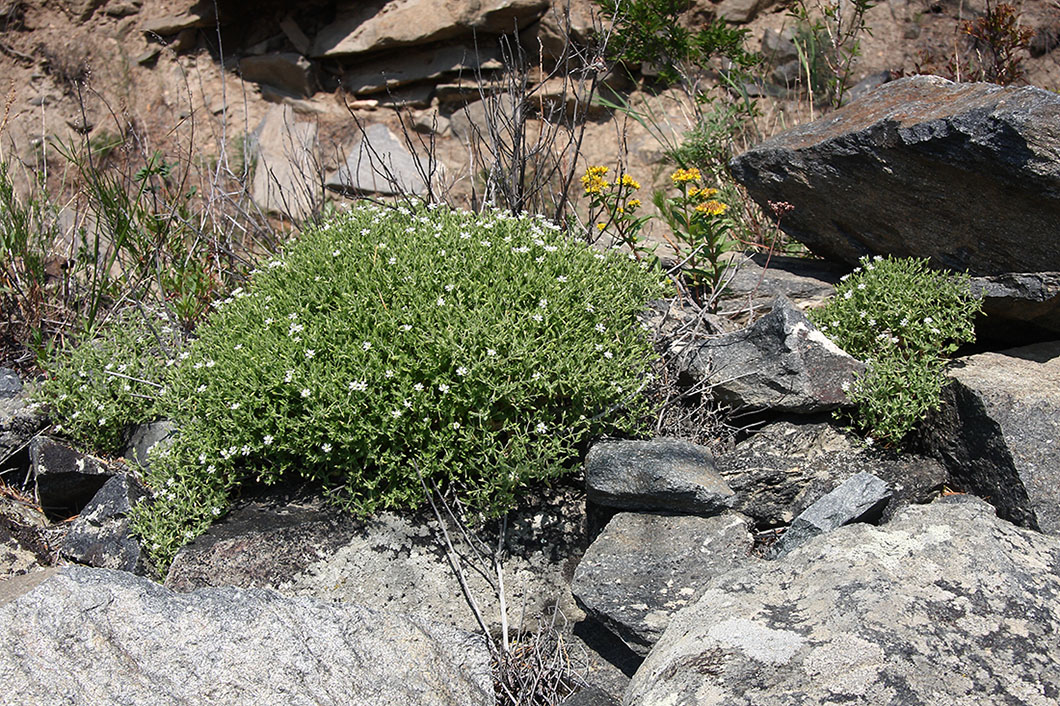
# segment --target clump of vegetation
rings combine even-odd
[[[1002,85],[1009,85],[1021,79],[1024,73],[1022,62],[1035,32],[1031,29],[1020,26],[1019,10],[1009,3],[995,3],[988,0],[984,14],[974,21],[961,22],[961,32],[973,40],[978,68],[972,75],[972,80],[990,81]]]
[[[604,434],[638,434],[649,412],[639,391],[645,385],[653,357],[652,347],[634,315],[662,291],[659,275],[616,252],[603,254],[568,238],[546,220],[494,212],[482,216],[439,208],[385,210],[368,206],[308,229],[288,253],[257,272],[246,289],[237,289],[200,328],[188,356],[175,367],[162,404],[182,430],[176,444],[152,463],[148,481],[156,491],[156,502],[138,512],[134,523],[157,563],[165,565],[179,546],[206,529],[227,508],[231,495],[247,480],[269,484],[296,477],[320,483],[331,502],[359,513],[418,504],[424,499],[424,485],[440,488],[488,516],[506,510],[527,483],[562,475],[587,441]]]
[[[62,421],[54,430],[99,453],[116,454],[123,450],[128,428],[153,419],[159,413],[158,402],[165,378],[166,368],[176,363],[180,341],[180,334],[162,320],[146,316],[138,307],[130,307],[99,327],[71,350],[45,361],[48,377],[41,388],[41,399],[51,410],[53,417]]]
[[[653,194],[653,202],[669,232],[662,234],[679,258],[674,272],[680,274],[693,296],[700,304],[713,308],[725,283],[723,277],[727,264],[724,255],[735,245],[730,233],[732,225],[726,215],[730,207],[719,197],[719,189],[705,186],[705,179],[698,168],[677,169],[671,176],[670,181],[677,194],[671,196],[661,190]],[[618,242],[628,247],[636,260],[654,254],[655,246],[647,244],[639,235],[645,223],[652,219],[652,215],[637,215],[641,202],[634,196],[640,185],[630,174],[623,174],[612,181],[607,180],[608,167],[591,165],[581,179],[590,202],[589,219],[600,232],[610,231]]]
[[[868,371],[846,391],[856,410],[854,421],[862,430],[891,445],[897,446],[927,411],[938,408],[947,359],[960,345],[974,340],[974,320],[983,303],[972,291],[968,276],[929,269],[927,259],[878,257],[862,259],[861,265],[843,279],[834,296],[825,306],[810,312],[810,319],[844,350],[867,363]]]
[[[796,24],[795,41],[803,74],[810,92],[811,102],[815,93],[822,93],[831,107],[838,108],[844,100],[855,60],[860,54],[860,35],[872,33],[864,15],[877,4],[872,0],[816,0],[812,10],[806,0],[796,0],[790,12]]]

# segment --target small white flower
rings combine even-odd
[[[215,366],[215,364],[216,364],[214,360],[208,360],[204,363],[206,368],[211,368]]]
[[[215,516],[219,516],[222,512],[221,508],[217,507],[213,507],[211,511],[211,513]]]
[[[288,315],[289,320],[296,320],[298,316],[297,312],[293,312]]]
[[[389,369],[387,369],[384,374],[385,377],[389,379],[393,377],[395,373],[394,372],[393,370]]]
[[[403,413],[402,410],[392,410],[390,413],[392,417],[396,419],[397,418],[401,417]]]
[[[188,530],[184,532],[184,537],[189,540],[194,539],[195,535],[193,531],[192,530]]]
[[[539,433],[545,433],[547,430],[547,425],[543,422],[539,422],[535,427],[535,431]]]
[[[548,300],[543,298],[538,302],[538,307],[543,309],[548,307]]]
[[[243,344],[237,344],[233,349],[234,351],[238,351],[242,350],[243,346]]]
[[[844,299],[848,299],[847,300],[851,299],[853,295],[853,291],[852,290],[848,290],[844,292]]]
[[[543,320],[543,316],[539,313],[535,313],[530,317],[536,322],[541,323]]]
[[[567,278],[565,275],[561,275],[557,277],[557,281],[561,283],[563,283],[567,282]]]
[[[933,323],[933,321],[932,317],[928,316],[927,315],[924,319],[924,324],[929,324]]]
[[[341,254],[341,250],[339,249],[334,249],[336,250],[332,251],[332,256],[335,257],[339,257]]]
[[[480,245],[484,247],[489,247],[493,244],[488,240],[480,240]]]
[[[204,364],[200,361],[196,362],[193,366],[194,369],[198,370],[202,368]]]
[[[303,388],[301,391],[301,397],[303,398],[307,398],[310,396],[311,392],[309,388]]]
[[[402,330],[406,332],[411,330],[412,329],[412,325],[408,324],[403,324],[401,327]]]
[[[492,348],[488,348],[486,352],[487,356],[491,357],[495,357],[497,354],[496,350]]]
[[[393,265],[395,265],[397,261],[396,257],[391,257],[389,258],[388,259],[388,264]]]
[[[362,380],[360,381],[351,381],[348,385],[349,390],[354,391],[362,391],[366,390],[367,386],[367,382]]]
[[[368,235],[370,234],[370,230],[371,229],[365,228],[360,231],[361,236],[362,235]]]
[[[845,393],[849,392],[851,387],[849,381],[845,381],[841,384],[841,388],[844,393]]]
[[[863,290],[866,288],[866,284],[864,282],[857,284],[857,289],[859,290]]]
[[[444,306],[445,304],[445,299],[442,297],[438,297],[436,301],[436,305],[440,307]]]
[[[422,383],[415,383],[413,387],[413,389],[417,392],[421,392],[425,389]]]
[[[611,351],[604,351],[603,356],[607,359],[612,359],[613,355]]]
[[[245,444],[244,444],[240,451],[243,456],[247,456],[249,455],[251,451],[251,447],[249,445]]]
[[[364,341],[362,344],[362,350],[367,351],[371,349],[372,345],[370,341]]]
[[[266,326],[270,325],[275,321],[271,318],[267,318],[263,321]]]
[[[451,426],[453,430],[458,430],[461,426],[459,422],[453,422]]]
[[[325,442],[321,446],[321,450],[325,453],[330,453],[332,449],[332,447],[330,443]]]
[[[875,443],[873,438],[870,436],[866,436],[865,441],[866,445],[871,446]]]
[[[190,352],[186,351],[184,351],[177,357],[181,360],[185,360],[190,356]]]
[[[232,410],[236,410],[240,408],[240,403],[238,402],[234,402],[230,404],[229,408]]]
[[[206,454],[204,453],[200,453],[198,460],[200,464],[205,464],[207,459]]]
[[[305,353],[305,358],[308,359],[312,359],[315,355],[315,350],[311,349],[306,349]]]
[[[446,393],[450,390],[450,386],[444,383],[438,385],[438,391],[444,394]]]
[[[271,444],[275,438],[271,435],[265,435],[263,438],[263,445],[267,446]]]
[[[540,372],[535,371],[532,375],[531,377],[534,381],[538,380],[542,377],[541,376]]]
[[[867,322],[867,323],[870,327],[874,327],[876,324],[876,320],[873,318],[869,318]]]
[[[98,422],[99,426],[103,426],[106,424],[107,420],[105,417],[101,417]]]
[[[284,379],[285,383],[291,383],[293,378],[294,372],[296,372],[292,369],[288,369],[285,373]]]
[[[459,366],[456,370],[456,374],[462,377],[467,375],[468,373],[468,369],[464,366]]]
[[[450,292],[456,287],[452,284],[445,284],[444,288],[446,292]]]
[[[216,471],[216,466],[211,464],[207,467],[206,472],[209,474],[214,474]]]
[[[586,311],[590,313],[594,313],[595,309],[593,305],[591,304],[587,304],[586,307]]]
[[[404,399],[403,402],[403,406],[408,409],[411,409],[412,405],[412,403],[409,399]]]
[[[598,332],[599,333],[604,333],[606,332],[606,328],[604,324],[600,323],[599,323],[594,326],[594,330]]]

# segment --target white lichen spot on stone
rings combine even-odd
[[[813,648],[804,663],[804,671],[817,683],[829,691],[838,694],[849,694],[864,696],[887,664],[887,659],[882,649],[877,645],[849,633],[843,633],[828,641]]]
[[[797,633],[786,630],[773,629],[745,618],[735,618],[726,620],[711,627],[707,633],[708,637],[724,647],[738,649],[754,660],[768,664],[779,665],[786,664],[804,644],[804,639]]]

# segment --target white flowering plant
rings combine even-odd
[[[981,311],[982,299],[973,292],[968,275],[929,269],[928,260],[877,256],[864,258],[852,273],[843,277],[833,298],[824,306],[810,312],[810,319],[828,336],[850,354],[867,362],[867,372],[846,391],[856,410],[853,421],[863,430],[887,444],[897,446],[927,411],[938,408],[947,360],[960,346],[975,339],[974,319]]]
[[[43,362],[47,376],[40,388],[39,400],[45,404],[56,423],[53,431],[99,453],[116,454],[123,451],[129,429],[134,425],[152,420],[158,413],[158,402],[165,378],[166,363],[175,364],[181,344],[179,333],[162,318],[138,307],[130,307],[104,322],[77,345]]]
[[[640,390],[646,383],[655,353],[635,315],[664,291],[659,274],[618,254],[596,252],[542,219],[495,212],[479,215],[442,208],[386,209],[367,205],[308,228],[284,256],[264,266],[211,315],[168,384],[164,406],[182,430],[175,444],[152,462],[148,480],[156,501],[137,510],[133,523],[157,565],[165,566],[179,547],[208,527],[247,481],[274,483],[296,478],[318,483],[331,502],[361,514],[382,508],[415,506],[425,498],[421,478],[488,516],[511,507],[523,486],[570,471],[588,440],[603,435],[638,434],[651,411]]]

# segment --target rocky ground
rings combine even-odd
[[[128,510],[150,493],[137,482],[146,449],[175,433],[165,422],[136,430],[124,459],[95,459],[51,436],[46,413],[32,399],[33,382],[5,369],[0,377],[0,575],[1,703],[496,704],[489,646],[509,635],[560,635],[563,661],[574,670],[565,704],[1053,704],[1060,700],[1058,453],[1060,418],[1060,275],[1053,246],[1060,234],[1060,97],[1040,88],[1007,88],[915,77],[886,83],[845,108],[754,146],[731,169],[754,199],[797,204],[788,232],[830,259],[743,257],[717,318],[676,302],[658,302],[646,318],[684,389],[696,386],[748,428],[718,438],[700,426],[679,438],[599,442],[588,453],[579,473],[553,489],[536,489],[511,516],[502,539],[491,526],[476,540],[425,511],[354,520],[321,504],[310,488],[290,487],[246,497],[221,523],[183,549],[165,576],[152,576],[128,527]],[[475,122],[473,110],[453,113],[441,97],[458,93],[449,49],[467,38],[451,28],[518,22],[528,36],[549,37],[544,2],[360,4],[337,10],[327,3],[263,5],[252,13],[220,3],[222,53],[211,5],[89,1],[62,6],[6,3],[2,55],[15,81],[3,140],[6,158],[56,166],[36,138],[95,136],[119,119],[152,144],[191,144],[206,157],[230,127],[260,134],[257,202],[278,216],[316,207],[325,192],[292,184],[309,164],[336,189],[366,190],[374,175],[359,169],[360,144],[386,145],[400,167],[401,130],[381,104],[399,96],[448,141],[450,175],[459,174],[457,136]],[[805,316],[865,254],[923,255],[939,266],[970,270],[985,302],[978,349],[964,351],[951,368],[941,407],[918,426],[910,450],[900,453],[868,443],[837,426],[829,413],[847,403],[844,388],[865,366],[830,342]],[[920,50],[947,51],[960,12],[975,12],[975,3],[893,1],[873,9],[857,79],[888,69],[908,69]],[[1060,16],[1050,3],[1024,3],[1025,17],[1037,34],[1027,78],[1056,89]],[[760,37],[783,28],[787,15],[772,3],[726,0],[716,7]],[[428,72],[380,94],[374,61],[398,69],[413,47],[431,57],[409,63]],[[598,116],[588,125],[587,162],[604,162],[617,143],[614,122]],[[807,106],[777,100],[763,118],[777,130]],[[648,172],[659,155],[643,135],[630,154]],[[94,69],[80,99],[67,79],[84,64]],[[343,99],[370,128],[355,132]]]

